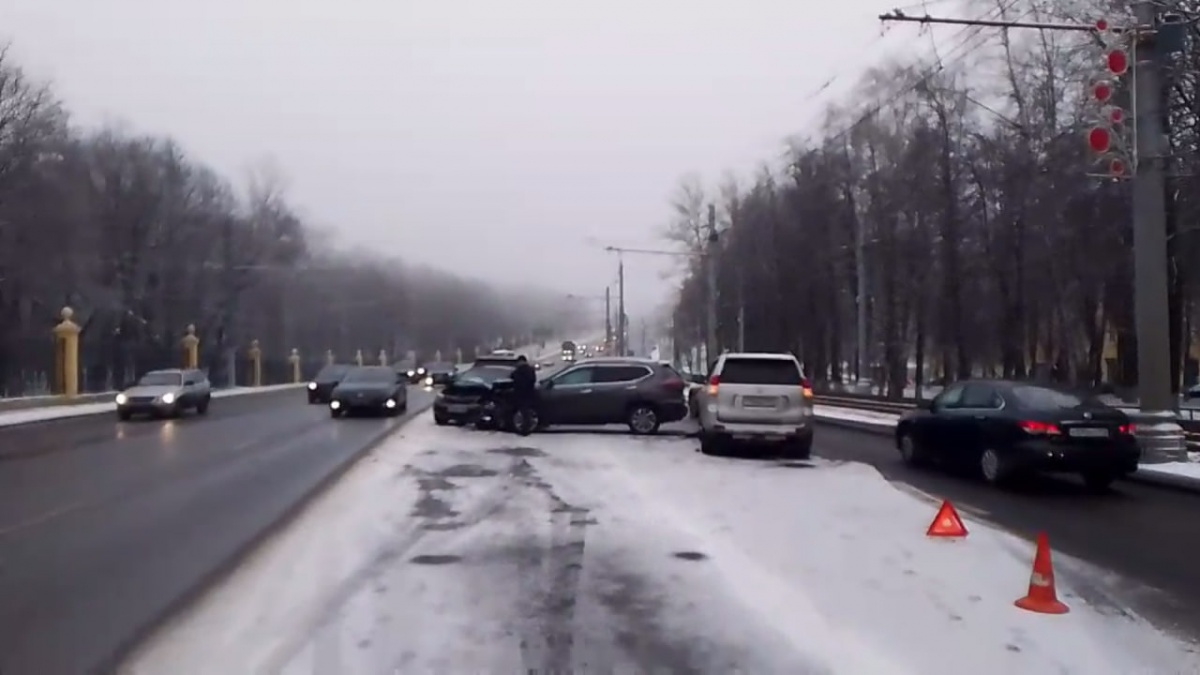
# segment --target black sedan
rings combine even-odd
[[[337,364],[331,364],[324,367],[307,386],[307,396],[309,404],[329,403],[333,389],[339,384],[344,376],[351,370],[353,366]]]
[[[1134,426],[1124,413],[1093,398],[1050,387],[1026,383],[990,380],[974,380],[952,384],[924,407],[903,415],[896,428],[896,444],[904,461],[913,465],[937,464],[974,470],[991,484],[1002,484],[1026,474],[1036,472],[1079,473],[1090,488],[1105,489],[1116,479],[1137,470],[1140,453],[1134,434]]]
[[[347,415],[361,412],[386,414],[390,416],[399,414],[407,410],[407,392],[408,380],[405,373],[398,373],[389,366],[364,366],[351,369],[333,390],[329,405],[331,417],[338,418]]]
[[[486,422],[493,412],[499,395],[511,384],[511,376],[515,366],[496,364],[478,364],[455,376],[451,382],[436,396],[433,408],[435,423],[441,425]]]

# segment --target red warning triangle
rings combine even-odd
[[[962,520],[953,505],[948,501],[943,502],[927,531],[927,535],[931,537],[949,537],[954,538],[967,536],[968,532]]]

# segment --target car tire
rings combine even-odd
[[[1008,483],[1012,476],[1012,470],[1007,460],[993,448],[986,448],[980,453],[978,470],[980,475],[986,483],[995,486],[1002,486]]]
[[[1117,478],[1116,474],[1105,471],[1088,471],[1082,473],[1082,478],[1089,491],[1096,492],[1106,492]]]
[[[725,445],[722,439],[716,436],[702,432],[700,435],[700,446],[699,450],[702,454],[710,456],[717,456],[725,454]]]
[[[783,454],[786,459],[793,460],[809,460],[811,457],[813,442],[813,436],[792,438],[784,442]]]
[[[339,419],[343,417],[344,411],[340,410],[336,410],[331,408],[330,413],[331,418],[335,419]]]
[[[117,414],[120,421],[129,421],[132,417],[132,412],[127,410],[119,410]]]
[[[197,404],[196,409],[197,414],[202,416],[207,414],[211,400],[211,396],[206,396]]]
[[[435,424],[439,426],[447,426],[451,424],[448,418],[434,414],[434,418]]]
[[[897,448],[900,454],[901,460],[907,465],[915,467],[927,466],[928,462],[927,453],[921,448],[916,439],[909,431],[902,431],[897,439]]]
[[[635,404],[627,411],[626,422],[632,432],[638,435],[653,435],[660,429],[661,423],[657,409],[653,406],[648,404]]]

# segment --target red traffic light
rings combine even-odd
[[[1109,174],[1115,177],[1125,175],[1127,168],[1123,160],[1114,158],[1109,162]]]
[[[1106,62],[1108,70],[1115,75],[1123,75],[1129,70],[1129,58],[1127,52],[1117,49],[1109,52],[1106,57]]]
[[[1111,147],[1112,141],[1112,136],[1110,130],[1104,127],[1097,127],[1090,130],[1088,137],[1088,145],[1095,153],[1107,153]]]
[[[1105,19],[1100,19],[1095,22],[1094,26],[1097,31],[1102,32],[1108,32],[1110,28],[1109,22]]]
[[[1124,110],[1118,107],[1114,107],[1110,109],[1108,114],[1109,120],[1112,124],[1123,124],[1125,117]]]
[[[1101,81],[1093,85],[1092,93],[1095,100],[1101,103],[1107,103],[1113,97],[1113,88],[1110,83]]]

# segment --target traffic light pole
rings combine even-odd
[[[705,271],[707,284],[706,311],[707,315],[706,336],[706,367],[715,361],[719,352],[718,335],[717,331],[718,303],[717,255],[718,235],[716,228],[715,205],[710,204],[708,208],[708,232],[707,245],[704,250]]]
[[[1131,31],[1134,95],[1135,153],[1133,184],[1134,292],[1140,414],[1135,427],[1144,462],[1186,461],[1186,442],[1176,414],[1171,376],[1167,256],[1165,174],[1169,151],[1163,123],[1162,94],[1156,40],[1160,26],[1157,5],[1150,1],[1141,0],[1132,4],[1137,26]],[[878,17],[883,21],[893,21],[1051,30],[1099,32],[1096,27],[1084,25],[972,20],[906,16],[898,11]]]
[[[1157,17],[1156,4],[1143,0],[1133,4],[1138,29],[1132,34],[1135,138],[1135,158],[1133,188],[1133,233],[1135,320],[1137,341],[1138,383],[1141,417],[1137,427],[1137,435],[1146,461],[1169,461],[1186,460],[1186,444],[1175,410],[1176,404],[1171,385],[1169,287],[1166,224],[1165,176],[1169,150],[1163,124],[1163,100],[1155,42]]]

